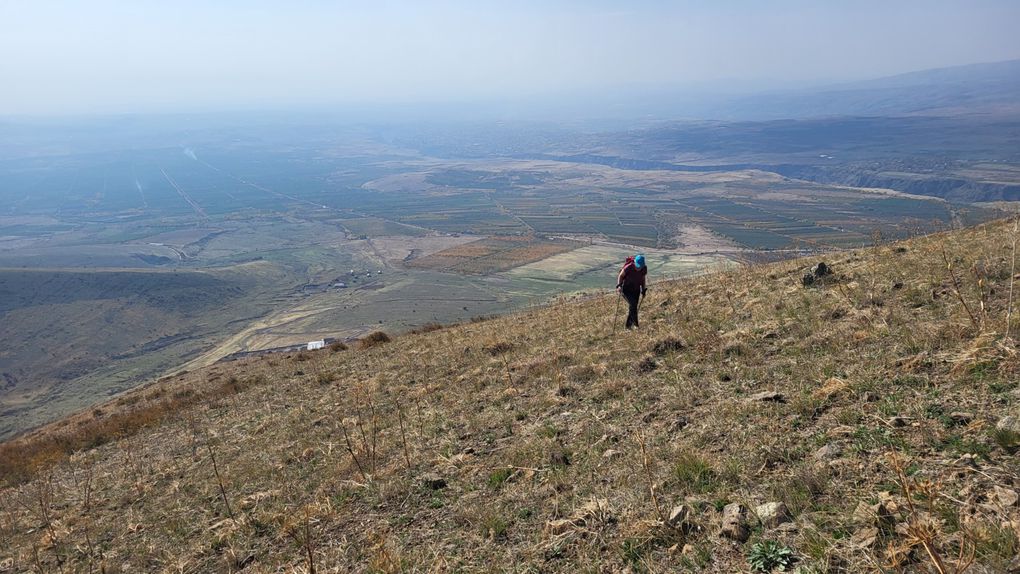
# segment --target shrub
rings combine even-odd
[[[343,351],[348,349],[348,346],[342,341],[333,341],[329,346],[329,348],[333,353]]]
[[[367,335],[359,340],[359,348],[366,349],[378,346],[390,342],[391,338],[385,333],[381,331],[377,331]]]
[[[422,334],[437,331],[443,329],[443,327],[441,324],[434,322],[429,322],[418,327],[410,331],[411,334]]]
[[[504,353],[510,351],[513,347],[512,343],[504,341],[499,342],[488,346],[485,346],[481,349],[488,354],[493,356],[497,356]]]

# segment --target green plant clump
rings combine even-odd
[[[757,542],[752,547],[748,556],[748,561],[752,571],[768,573],[777,570],[783,573],[793,562],[793,551],[789,548],[776,541],[771,541]]]

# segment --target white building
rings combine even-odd
[[[307,343],[307,350],[311,351],[312,350],[317,350],[325,348],[325,340],[319,340],[317,341],[311,341]]]

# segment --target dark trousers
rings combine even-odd
[[[632,291],[628,290],[623,290],[621,295],[626,299],[629,306],[628,314],[626,324],[626,328],[639,327],[638,316],[638,307],[640,299],[640,290],[636,290]]]

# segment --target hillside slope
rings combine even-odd
[[[567,300],[530,312],[335,350],[226,363],[159,382],[2,447],[0,469],[13,484],[0,492],[0,571],[200,572],[397,572],[750,571],[749,555],[781,562],[788,546],[801,572],[936,571],[952,572],[961,560],[974,572],[1006,572],[1019,567],[1020,419],[1019,359],[1016,339],[1005,335],[1015,253],[1014,224],[1002,221],[979,227],[826,258],[834,273],[810,286],[802,286],[803,271],[817,259],[743,268],[689,280],[651,285],[639,332],[626,332],[618,324],[614,296]],[[60,452],[84,443],[95,447],[65,459]]]
[[[211,347],[231,326],[268,313],[272,307],[270,300],[286,277],[266,264],[249,264],[210,270],[56,269],[0,269],[0,439],[8,438],[25,429],[65,416],[102,397],[109,396],[135,385],[140,380],[170,370],[203,347]]]

